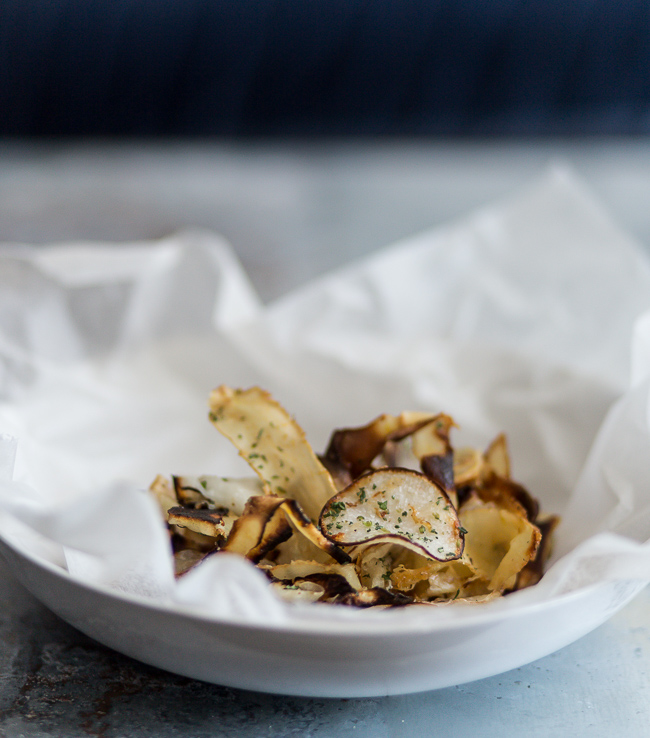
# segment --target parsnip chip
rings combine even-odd
[[[453,462],[454,481],[456,486],[460,486],[475,483],[479,481],[483,473],[485,465],[485,460],[483,455],[478,449],[466,447],[454,451]]]
[[[297,579],[305,579],[315,574],[336,574],[345,578],[351,587],[357,590],[362,588],[354,564],[350,563],[346,564],[330,563],[332,564],[324,564],[320,562],[310,561],[294,561],[290,563],[269,567],[265,571],[275,579],[282,580],[293,581]]]
[[[518,573],[534,558],[541,538],[540,530],[528,521],[526,517],[496,506],[492,503],[481,503],[467,506],[460,509],[460,516],[463,526],[467,531],[464,556],[475,568],[482,579],[488,582],[488,591],[502,591],[513,587]]]
[[[217,429],[234,443],[242,456],[264,483],[266,492],[297,500],[300,506],[313,521],[317,520],[323,506],[337,491],[329,473],[318,459],[306,439],[303,430],[269,394],[257,387],[239,391],[223,385],[211,392],[209,400],[210,419]]]
[[[280,508],[282,498],[270,496],[252,496],[247,503],[243,513],[235,522],[222,550],[244,556],[253,562],[257,562],[267,553],[280,543],[288,539],[292,534],[292,528]]]
[[[234,444],[256,474],[256,478],[230,479],[212,475],[156,477],[150,488],[168,522],[178,577],[207,557],[225,551],[246,557],[268,575],[270,586],[289,602],[323,602],[360,607],[392,607],[410,604],[443,604],[457,601],[480,603],[535,583],[541,578],[558,517],[539,518],[539,502],[511,477],[510,459],[505,434],[498,435],[483,452],[473,448],[454,449],[449,438],[455,421],[444,413],[405,412],[398,415],[382,414],[365,426],[334,430],[324,455],[316,456],[297,422],[266,392],[257,387],[239,391],[223,385],[212,392],[209,399],[211,423]]]
[[[173,482],[178,500],[185,505],[192,504],[192,501],[201,501],[217,508],[223,508],[236,515],[241,515],[248,500],[251,496],[264,494],[262,482],[257,477],[229,478],[212,475],[188,476],[173,476]]]
[[[492,502],[498,507],[509,510],[515,514],[524,516],[533,523],[537,519],[539,508],[538,503],[527,491],[524,487],[509,479],[504,479],[492,474],[485,481],[470,488],[469,494],[474,494],[484,502]],[[469,493],[466,492],[463,498],[463,506],[465,503]]]
[[[280,581],[272,582],[270,586],[280,598],[290,603],[311,603],[319,601],[325,593],[325,587],[310,581],[303,580],[292,583],[288,583]]]
[[[326,537],[340,545],[353,546],[369,542],[397,542],[401,545],[436,560],[447,560],[460,558],[463,548],[463,539],[457,514],[446,493],[423,474],[409,469],[385,468],[361,476],[351,485],[328,501],[320,517],[320,526]]]
[[[149,490],[156,500],[159,506],[164,519],[167,520],[167,511],[178,504],[178,500],[173,487],[169,480],[165,476],[158,474],[149,487]]]
[[[425,413],[413,412],[405,412],[398,415],[382,414],[365,426],[335,430],[331,437],[323,459],[337,468],[343,468],[350,474],[350,481],[370,469],[373,460],[380,455],[389,441],[396,441],[411,435],[424,425],[431,423],[437,416]]]
[[[281,508],[297,532],[306,538],[313,544],[328,554],[336,561],[341,564],[349,563],[350,559],[349,555],[322,533],[320,529],[307,517],[295,500],[282,500]]]
[[[413,600],[402,593],[389,592],[383,587],[364,588],[360,582],[353,564],[342,565],[338,564],[325,565],[315,562],[297,561],[290,564],[264,569],[273,580],[280,580],[283,586],[283,596],[289,594],[288,600],[305,599],[305,590],[312,593],[309,597],[313,601],[330,602],[361,607],[367,607],[381,604],[394,606],[408,604]],[[295,594],[294,589],[299,590],[299,594]]]
[[[200,534],[216,538],[221,536],[224,537],[228,536],[233,525],[237,519],[236,516],[207,509],[195,509],[179,506],[168,509],[168,523],[171,525],[179,526]]]
[[[529,561],[523,569],[519,572],[514,590],[522,589],[533,585],[540,581],[543,575],[545,566],[552,552],[552,541],[553,533],[560,521],[559,517],[554,515],[550,515],[535,521],[535,525],[539,529],[541,536],[541,541],[538,547],[535,557]]]
[[[230,534],[222,550],[242,555],[252,561],[257,562],[278,545],[288,539],[294,531],[306,538],[340,563],[349,563],[349,556],[331,541],[326,538],[306,516],[294,500],[289,500],[273,495],[263,495],[250,498],[242,515],[234,523]]]
[[[430,456],[445,456],[453,451],[449,439],[449,433],[454,424],[453,418],[443,413],[440,413],[424,424],[413,433],[411,437],[412,448],[414,456],[420,461],[425,457]]]
[[[485,452],[484,457],[487,464],[496,475],[504,479],[510,479],[510,459],[505,435],[501,433],[489,445]]]

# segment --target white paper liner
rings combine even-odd
[[[446,411],[462,426],[454,441],[485,445],[501,430],[508,434],[516,477],[541,500],[543,511],[562,514],[553,566],[538,586],[480,608],[513,608],[605,581],[650,581],[650,263],[640,248],[613,225],[569,172],[555,169],[526,192],[444,228],[421,234],[311,283],[269,306],[262,305],[229,247],[210,233],[186,232],[153,244],[78,244],[36,248],[6,246],[0,254],[0,346],[2,402],[0,406],[0,521],[5,537],[60,564],[63,552],[71,577],[152,598],[169,606],[242,622],[285,625],[311,619],[407,618],[411,624],[431,617],[450,618],[450,606],[399,611],[360,611],[334,606],[289,606],[276,599],[257,570],[239,558],[219,554],[175,583],[163,521],[144,489],[156,474],[246,474],[249,470],[207,421],[207,395],[216,384],[259,385],[271,391],[300,422],[316,450],[321,450],[333,428],[365,423],[380,413],[407,410]]]

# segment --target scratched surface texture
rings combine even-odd
[[[395,240],[456,217],[515,190],[540,174],[551,159],[568,160],[624,228],[650,245],[650,146],[644,140],[525,143],[446,142],[307,146],[140,145],[0,143],[0,241],[43,243],[73,239],[115,241],[158,237],[186,226],[200,226],[222,233],[232,243],[263,299],[271,299],[309,279]],[[275,697],[205,684],[146,667],[96,644],[52,615],[18,584],[0,558],[0,737],[29,738],[170,738],[300,736],[320,738],[438,736],[484,738],[518,736],[619,736],[647,738],[650,715],[650,592],[649,588],[613,619],[573,645],[528,666],[479,682],[424,694],[376,699],[331,700]]]
[[[43,607],[15,581],[2,562],[0,566],[0,589],[3,604],[0,616],[0,736],[34,738],[173,738],[295,736],[322,738],[383,738],[442,735],[441,726],[452,725],[454,736],[625,736],[636,738],[646,737],[650,715],[650,589],[646,588],[636,600],[599,629],[561,651],[512,672],[462,686],[414,695],[367,699],[333,700],[272,696],[216,686],[162,672],[110,651],[74,630]]]

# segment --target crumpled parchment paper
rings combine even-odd
[[[0,252],[0,531],[12,544],[66,568],[75,579],[153,598],[167,605],[244,622],[289,623],[302,618],[337,618],[390,616],[329,606],[289,606],[276,599],[257,570],[239,557],[220,554],[175,583],[163,522],[145,489],[157,473],[249,475],[247,466],[207,420],[208,391],[221,383],[267,388],[298,419],[315,449],[321,451],[334,427],[363,424],[382,412],[409,410],[446,411],[459,423],[453,443],[485,446],[501,430],[509,437],[515,478],[541,500],[543,511],[563,515],[551,568],[539,585],[498,602],[501,608],[549,598],[606,580],[650,581],[650,261],[643,249],[618,229],[570,172],[556,168],[524,191],[451,224],[410,238],[306,285],[270,305],[262,305],[229,246],[210,232],[184,232],[152,244],[65,244],[42,248],[6,245]],[[450,607],[419,612],[417,617],[434,617]]]

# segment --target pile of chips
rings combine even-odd
[[[399,415],[384,414],[362,427],[334,430],[324,454],[316,455],[296,421],[266,392],[257,387],[244,390],[221,386],[211,392],[209,417],[214,426],[235,445],[256,475],[239,479],[214,476],[157,476],[150,488],[161,506],[170,534],[178,577],[208,558],[226,551],[244,556],[266,574],[272,587],[286,600],[327,602],[360,607],[447,603],[452,601],[481,602],[534,584],[541,578],[558,517],[540,515],[538,501],[512,479],[506,438],[502,433],[483,451],[473,448],[454,449],[449,439],[455,421],[443,413],[404,412]]]

